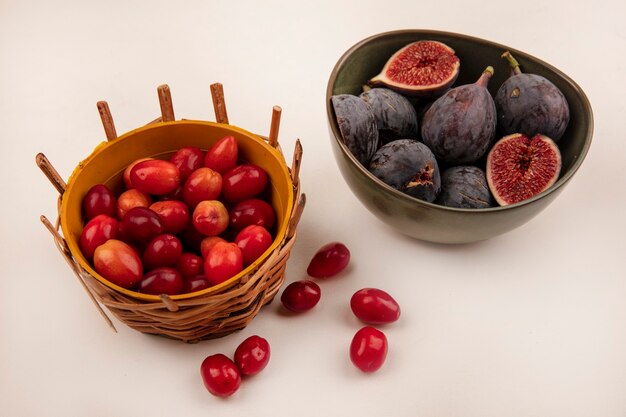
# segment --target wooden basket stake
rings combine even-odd
[[[287,239],[291,238],[296,234],[297,226],[301,218],[306,202],[306,195],[301,193],[299,200],[295,203],[297,204],[290,219],[288,226],[286,235]]]
[[[45,155],[42,153],[38,153],[36,156],[36,162],[37,166],[38,166],[61,195],[65,192],[67,185],[60,175],[52,165]]]
[[[271,119],[270,132],[268,138],[269,146],[276,147],[278,143],[278,135],[279,131],[280,121],[282,110],[280,106],[273,106]]]
[[[97,106],[104,129],[107,140],[111,141],[117,138],[117,135],[113,119],[107,101],[98,101]]]
[[[303,152],[303,150],[300,139],[297,139],[296,142],[293,157],[291,168],[291,174],[292,182],[295,189],[298,185],[299,181],[299,175],[301,163]]]
[[[162,121],[165,122],[174,121],[175,117],[173,107],[170,88],[167,84],[163,84],[157,88],[162,117]]]
[[[217,123],[229,124],[224,95],[223,86],[221,83],[215,83],[210,85],[210,89],[212,98],[215,115]]]
[[[111,320],[104,311],[83,279],[80,272],[80,268],[73,259],[65,241],[63,238],[51,223],[45,216],[41,215],[40,220],[52,235],[59,250],[79,281],[98,310],[111,329],[117,333],[117,330]]]

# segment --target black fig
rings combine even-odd
[[[570,113],[568,103],[562,92],[551,82],[544,77],[534,74],[523,74],[516,59],[507,51],[501,56],[509,62],[513,75],[502,84],[495,97],[495,101],[498,117],[498,126],[502,134],[522,133],[530,137],[540,134],[546,135],[556,142],[562,137],[569,122]]]
[[[556,182],[561,171],[561,155],[557,144],[546,136],[538,134],[531,138],[518,132],[504,137],[494,144],[487,157],[486,174],[489,187],[496,201],[502,206],[516,203],[530,198],[546,190]]]
[[[377,126],[379,133],[380,144],[385,144],[393,140],[404,138],[418,139],[418,124],[416,110],[408,99],[401,95],[389,89],[383,88],[374,88],[363,92],[360,96],[363,100],[370,104],[373,113],[375,117]]]
[[[368,163],[379,145],[379,140],[377,127],[375,118],[370,105],[359,97],[347,94],[336,95],[331,98],[337,121],[344,143],[362,165],[367,166]]]
[[[460,69],[460,61],[452,48],[441,42],[429,40],[424,40],[408,44],[393,54],[386,63],[380,74],[372,78],[368,83],[372,86],[383,86],[401,93],[417,97],[431,97],[439,95],[453,84],[458,76]]]
[[[426,145],[415,140],[409,139],[399,139],[382,146],[374,155],[370,162],[369,167],[370,172],[387,184],[409,195],[432,203],[439,193],[441,186],[440,172],[436,158]]]
[[[485,173],[483,170],[475,166],[455,166],[447,169],[442,173],[441,180],[441,191],[434,203],[450,207],[478,209],[492,207],[494,204],[494,200],[489,189]]]
[[[487,151],[495,136],[496,122],[496,110],[494,102],[487,88],[488,83],[493,73],[493,67],[487,67],[476,83],[459,86],[451,89],[433,103],[424,115],[421,128],[422,140],[429,147],[439,160],[451,165],[472,164],[482,157]]]

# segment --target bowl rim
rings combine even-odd
[[[531,204],[556,191],[569,181],[581,166],[591,146],[594,126],[593,113],[589,99],[579,85],[567,75],[552,65],[523,51],[489,40],[469,35],[454,32],[428,29],[400,29],[375,34],[358,41],[343,53],[335,64],[329,77],[326,90],[326,106],[327,122],[332,132],[333,138],[337,143],[343,154],[361,174],[396,197],[416,204],[435,209],[452,212],[475,213],[502,212]],[[479,209],[450,207],[428,202],[406,194],[385,183],[370,172],[356,158],[349,150],[340,138],[342,137],[337,125],[331,101],[334,86],[338,75],[344,64],[353,53],[364,46],[379,39],[410,34],[411,35],[438,36],[454,37],[465,40],[484,44],[510,51],[514,56],[529,58],[553,72],[569,84],[579,97],[581,104],[587,113],[589,118],[584,144],[569,170],[561,174],[557,181],[546,190],[530,198],[514,204]]]
[[[285,178],[289,190],[293,190],[293,181],[282,152],[278,146],[274,147],[257,135],[242,128],[232,125],[200,120],[182,119],[174,121],[152,123],[129,131],[111,141],[98,144],[88,156],[79,162],[69,177],[65,191],[61,197],[60,215],[60,226],[69,250],[76,263],[87,273],[102,284],[124,295],[137,300],[153,302],[162,302],[162,296],[144,293],[124,288],[115,284],[97,273],[92,265],[82,254],[77,240],[69,238],[68,216],[65,202],[72,191],[77,177],[91,160],[104,151],[107,147],[145,131],[175,125],[196,125],[209,127],[218,127],[235,132],[241,136],[257,143],[275,160],[280,169],[280,174]],[[167,296],[172,300],[177,301],[192,299],[219,293],[233,286],[247,275],[254,274],[273,253],[280,248],[287,234],[294,206],[294,192],[287,192],[285,212],[281,223],[277,225],[276,234],[270,247],[253,262],[237,274],[220,283],[198,291]]]

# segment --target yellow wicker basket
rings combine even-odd
[[[107,102],[97,102],[108,141],[98,145],[90,155],[78,165],[66,183],[42,153],[38,154],[35,161],[59,192],[58,216],[54,225],[43,215],[40,219],[52,234],[58,248],[106,321],[114,329],[114,325],[102,306],[106,307],[117,319],[140,332],[165,336],[187,342],[193,342],[223,336],[243,328],[253,319],[262,307],[273,299],[284,280],[286,264],[296,237],[296,228],[305,205],[305,195],[301,194],[298,175],[302,154],[301,142],[297,139],[291,167],[287,166],[278,141],[278,132],[281,110],[278,106],[273,107],[269,137],[259,136],[229,124],[221,84],[210,85],[217,122],[182,120],[175,120],[169,87],[165,85],[158,87],[161,117],[147,125],[117,137]],[[114,190],[121,189],[123,170],[134,160],[144,157],[166,158],[182,146],[195,146],[205,150],[225,135],[233,135],[237,140],[241,160],[258,165],[266,171],[270,179],[270,199],[277,215],[275,241],[263,255],[239,274],[220,284],[195,293],[159,296],[139,293],[119,287],[99,275],[80,251],[78,242],[84,223],[81,210],[82,199],[90,187],[98,183],[104,183]]]

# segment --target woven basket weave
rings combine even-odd
[[[237,276],[223,284],[197,293],[174,296],[150,296],[118,288],[96,273],[85,260],[75,244],[76,237],[69,227],[63,228],[64,198],[68,198],[68,186],[43,154],[38,154],[36,160],[38,165],[59,192],[57,221],[53,224],[43,215],[40,219],[53,236],[57,247],[108,324],[115,329],[103,306],[119,320],[134,329],[143,333],[160,335],[187,342],[197,342],[201,340],[221,337],[246,327],[264,305],[272,301],[284,280],[286,264],[296,237],[297,225],[305,205],[305,195],[300,193],[299,170],[302,153],[299,139],[294,150],[292,167],[285,167],[289,186],[288,203],[278,207],[277,215],[284,227],[278,227],[274,242],[267,253]],[[175,121],[168,86],[160,86],[158,90],[162,116],[149,125],[154,129],[190,124],[210,131],[215,128],[220,135],[229,128],[221,85],[214,83],[211,87],[217,123],[185,121]],[[281,109],[274,106],[269,137],[254,136],[262,142],[263,153],[278,151],[280,161],[284,161],[277,137]],[[133,140],[125,137],[133,131],[118,139],[106,102],[99,102],[98,106],[108,141]],[[231,127],[235,134],[241,133],[242,129]],[[70,187],[76,171],[70,179]]]

